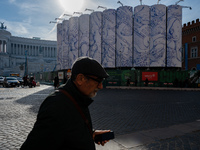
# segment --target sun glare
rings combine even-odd
[[[82,8],[85,0],[59,0],[60,4],[65,10],[66,11],[70,13],[77,12],[75,11],[80,11]]]

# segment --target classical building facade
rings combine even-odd
[[[199,19],[196,19],[196,21],[188,22],[188,23],[183,25],[182,31],[182,35],[183,53],[183,57],[182,66],[183,70],[200,70],[200,23]]]
[[[57,44],[57,42],[55,41],[42,40],[39,38],[27,38],[12,36],[10,32],[6,30],[6,27],[1,22],[0,31],[0,75],[7,76],[11,73],[18,73],[21,75],[19,76],[24,76],[25,71],[28,74],[40,72],[51,71],[53,71],[56,66]]]

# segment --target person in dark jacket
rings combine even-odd
[[[94,139],[96,135],[105,133],[111,130],[93,130],[91,118],[90,113],[88,107],[93,101],[91,98],[95,96],[98,90],[102,89],[103,87],[102,83],[103,79],[108,77],[108,75],[102,66],[95,60],[88,57],[81,57],[76,60],[72,66],[72,74],[71,79],[68,80],[66,84],[60,86],[58,90],[48,96],[41,105],[37,117],[37,119],[32,130],[29,134],[25,142],[21,146],[20,150],[95,150]],[[104,141],[96,143],[103,145],[109,141]],[[73,103],[73,99],[78,106]],[[65,95],[66,91],[69,95]],[[81,109],[79,111],[77,108],[78,107]]]
[[[55,89],[58,88],[59,84],[59,79],[57,75],[54,79],[54,87]]]

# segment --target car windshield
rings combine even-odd
[[[10,80],[18,80],[16,78],[12,77],[8,77],[5,79]]]

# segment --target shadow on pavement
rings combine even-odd
[[[52,88],[49,88],[42,90],[29,95],[17,100],[14,102],[24,105],[30,105],[31,107],[29,108],[30,112],[37,113],[41,104],[49,94],[50,94],[55,90]]]
[[[126,89],[122,90],[118,89],[102,89],[94,99],[95,100],[90,107],[93,123],[94,129],[110,129],[115,131],[116,135],[121,135],[131,133],[138,131],[160,128],[168,127],[173,125],[191,122],[195,121],[199,119],[200,113],[200,100],[199,102],[200,92],[198,91],[175,91],[141,90],[130,90]]]

